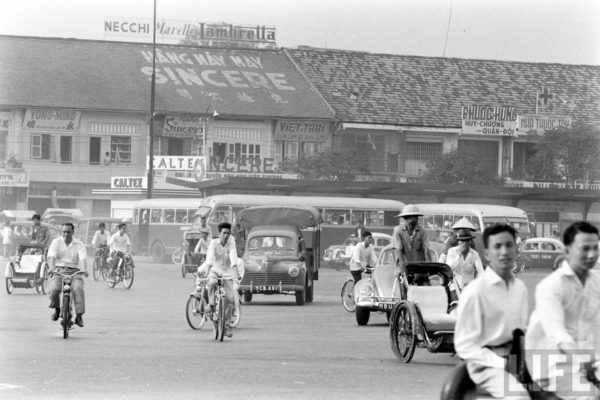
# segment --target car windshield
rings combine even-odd
[[[291,237],[281,236],[255,236],[250,239],[248,243],[247,251],[249,255],[295,255],[296,249],[294,245],[294,241]]]

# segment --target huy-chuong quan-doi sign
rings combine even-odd
[[[516,135],[517,127],[517,108],[506,106],[492,106],[472,105],[472,106],[462,106],[462,134],[468,134],[492,136],[512,136]]]

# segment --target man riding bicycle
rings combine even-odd
[[[74,225],[71,223],[66,223],[62,225],[62,237],[55,238],[50,245],[48,252],[49,273],[53,273],[55,269],[64,274],[70,274],[78,270],[83,270],[87,277],[86,250],[85,245],[78,239],[73,237],[74,231]],[[82,316],[85,312],[84,283],[80,275],[73,278],[71,286],[76,315],[75,323],[80,327],[84,327]],[[58,320],[60,313],[60,294],[62,287],[62,277],[57,274],[52,279],[49,284],[49,293],[50,303],[49,307],[55,309],[55,313],[50,317],[54,321]]]
[[[198,269],[198,274],[207,274],[207,280],[208,300],[211,314],[215,308],[215,292],[217,288],[219,278],[223,279],[222,283],[225,290],[225,297],[224,301],[225,313],[225,336],[232,337],[231,326],[230,328],[231,315],[234,305],[235,280],[239,280],[243,275],[243,266],[237,256],[236,244],[234,239],[231,237],[231,223],[224,222],[218,225],[219,237],[210,241],[207,252],[206,260]]]
[[[106,223],[103,222],[99,223],[99,230],[95,232],[91,244],[95,248],[97,252],[104,248],[108,248],[108,241],[110,237],[109,232],[105,230],[105,224]],[[106,260],[106,255],[103,256],[102,265]]]
[[[113,271],[116,271],[122,264],[124,258],[126,254],[130,254],[131,250],[131,242],[126,232],[127,227],[125,223],[120,223],[118,226],[118,231],[109,238],[108,244],[110,247],[110,259],[112,266]]]

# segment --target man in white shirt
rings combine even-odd
[[[108,245],[109,235],[108,231],[105,230],[105,222],[100,222],[98,228],[99,226],[99,230],[97,230],[94,234],[91,244],[97,249],[101,247],[104,247]]]
[[[9,222],[5,222],[0,233],[2,234],[3,254],[4,258],[8,259],[10,255],[11,251],[11,241],[12,231],[10,227]]]
[[[194,249],[194,253],[198,254],[201,256],[202,262],[206,257],[206,255],[208,251],[209,241],[212,239],[208,239],[208,234],[206,231],[202,231],[200,232],[201,236],[196,245]]]
[[[234,304],[234,279],[241,279],[243,276],[243,267],[238,259],[235,240],[231,236],[231,224],[226,222],[218,224],[219,237],[211,240],[208,247],[206,259],[202,265],[198,269],[198,273],[203,274],[207,274],[207,287],[210,308],[212,313],[215,306],[215,293],[218,283],[218,278],[223,278],[223,286],[225,290],[225,297],[224,301],[226,326],[224,334],[229,337],[233,337],[229,323]]]
[[[528,316],[528,299],[526,285],[510,273],[518,252],[516,242],[517,231],[510,226],[501,224],[488,227],[483,233],[483,239],[486,257],[491,262],[481,277],[466,287],[458,304],[454,340],[455,348],[458,355],[467,362],[467,369],[470,377],[481,389],[496,398],[529,399],[528,393],[515,377],[507,372],[507,361],[513,337],[513,331],[517,329],[525,330]]]
[[[563,236],[563,241],[567,248],[567,260],[554,272],[540,281],[536,288],[536,306],[530,320],[525,339],[528,368],[534,381],[543,389],[554,392],[563,399],[600,399],[600,391],[596,390],[582,377],[586,371],[580,371],[580,363],[589,362],[588,366],[600,367],[600,275],[590,271],[598,260],[599,250],[599,232],[594,226],[586,222],[576,222],[567,228]],[[595,377],[600,378],[597,371]]]
[[[362,272],[365,272],[367,266],[374,266],[376,262],[376,256],[374,251],[372,234],[368,231],[364,230],[362,232],[362,242],[361,242],[354,246],[351,258],[350,257],[349,265],[350,271],[356,284],[362,277]]]
[[[49,267],[49,272],[53,272],[56,268],[59,272],[70,274],[78,270],[83,269],[87,277],[86,249],[84,244],[78,239],[73,237],[74,231],[74,225],[71,223],[66,223],[62,225],[62,237],[55,238],[50,245],[47,255]],[[71,290],[75,306],[76,318],[75,322],[79,327],[84,327],[82,316],[85,312],[84,283],[81,276],[75,276],[72,281]],[[51,317],[53,321],[58,320],[60,313],[60,293],[62,289],[62,277],[56,274],[49,283],[48,289],[50,301],[50,308],[54,308],[55,312]]]
[[[470,242],[475,238],[469,229],[459,229],[457,233],[458,246],[453,247],[449,249],[446,259],[446,264],[451,267],[454,273],[454,279],[460,292],[469,283],[474,280],[477,276],[481,276],[484,272],[483,265],[478,252],[471,248]]]
[[[110,248],[112,263],[112,268],[115,269],[119,267],[122,263],[123,257],[131,252],[131,241],[126,233],[127,225],[124,223],[120,223],[118,226],[118,231],[109,238],[108,244]]]

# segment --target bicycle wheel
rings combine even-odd
[[[199,299],[192,295],[189,298],[186,305],[186,317],[187,321],[191,328],[197,330],[201,329],[204,325],[206,321],[206,317],[205,312],[206,305],[204,299]]]
[[[342,302],[344,307],[346,311],[351,312],[355,312],[356,306],[355,302],[353,298],[353,292],[355,283],[353,279],[349,278],[344,283],[342,287],[341,294]]]
[[[101,273],[100,274],[100,270],[99,261],[97,257],[94,258],[93,267],[93,278],[96,282],[99,278]]]
[[[63,316],[62,320],[63,332],[63,339],[67,339],[69,335],[69,328],[71,316],[70,315],[70,296],[68,295],[63,295],[62,312]]]
[[[216,331],[215,340],[222,341],[224,337],[225,321],[225,313],[223,301],[223,298],[219,296],[217,302],[215,309],[216,317],[215,325],[216,323]]]
[[[234,301],[231,320],[230,327],[234,328],[238,326],[241,319],[242,309],[241,305],[241,301],[238,294],[237,291],[234,295]]]
[[[107,277],[106,282],[108,287],[110,288],[114,288],[116,284],[115,273],[114,271],[110,271],[107,273]]]
[[[134,277],[134,269],[130,263],[127,263],[124,268],[123,275],[123,284],[126,289],[130,289],[133,283]]]

